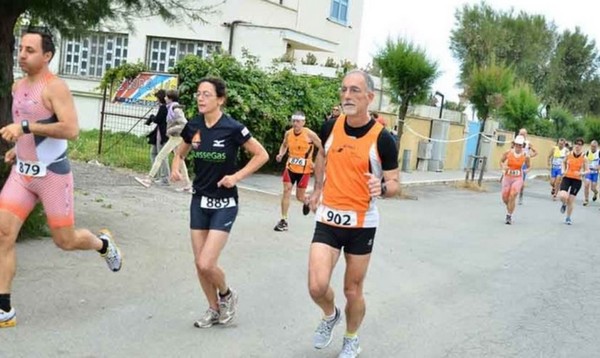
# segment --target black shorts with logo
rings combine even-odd
[[[235,200],[236,205],[232,207],[226,207],[220,208],[216,207],[208,208],[201,208],[201,202],[202,196],[193,194],[190,206],[190,229],[195,230],[218,230],[228,232],[230,232],[238,212],[237,198],[231,198],[231,200]],[[216,202],[215,199],[209,198],[210,203]]]
[[[567,177],[563,177],[561,182],[560,189],[562,191],[568,191],[570,195],[576,196],[581,188],[582,184],[582,181],[580,180]]]
[[[323,243],[340,250],[343,248],[345,253],[357,255],[363,255],[370,254],[372,251],[376,230],[376,228],[345,228],[328,225],[317,221],[314,233],[312,243]]]

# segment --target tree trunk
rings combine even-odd
[[[400,150],[401,139],[403,134],[403,130],[404,122],[408,108],[409,100],[407,99],[402,101],[399,111],[399,116],[397,126],[397,147],[399,155],[400,156],[401,155]]]
[[[13,76],[13,67],[14,63],[13,59],[14,39],[14,27],[21,13],[11,6],[7,8],[2,9],[5,5],[0,8],[2,11],[0,15],[0,128],[12,122],[12,115],[11,111],[12,99],[11,90],[14,79]],[[4,164],[4,156],[6,152],[12,145],[0,139],[0,162]],[[2,165],[2,170],[0,170],[0,186],[3,186],[9,171],[6,165]]]

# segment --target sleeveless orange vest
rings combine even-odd
[[[302,128],[301,134],[295,134],[293,128],[286,132],[288,148],[288,156],[287,167],[291,172],[301,174],[310,174],[313,170],[313,159],[312,161],[314,145],[308,135],[308,131],[306,128]]]

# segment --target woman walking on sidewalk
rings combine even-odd
[[[148,189],[152,184],[153,180],[160,168],[163,161],[168,158],[168,155],[183,142],[181,133],[187,122],[181,106],[178,103],[179,96],[177,90],[170,90],[166,92],[167,111],[167,135],[170,139],[164,145],[158,154],[149,173],[145,178],[135,177],[135,180]],[[191,182],[188,174],[187,167],[183,159],[179,165],[184,182],[184,186],[181,191],[191,192]]]

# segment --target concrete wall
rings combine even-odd
[[[399,162],[401,163],[404,150],[410,150],[411,152],[409,169],[416,170],[419,141],[423,140],[428,137],[432,121],[431,119],[410,115],[406,117],[404,131],[401,140],[399,155]],[[464,124],[458,123],[450,123],[448,138],[447,140],[452,142],[446,143],[446,150],[444,156],[444,170],[459,170],[462,165],[465,142],[460,139],[464,138],[465,128]],[[385,118],[388,124],[387,129],[393,128],[397,120],[397,115],[389,113],[382,113],[378,113]]]

